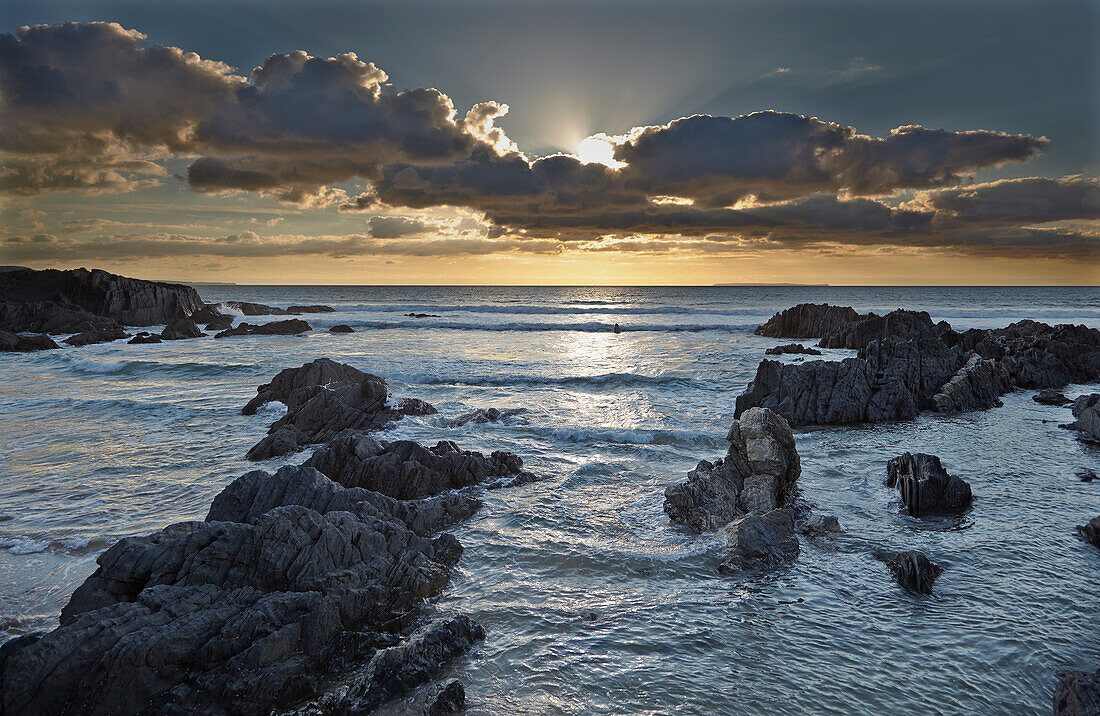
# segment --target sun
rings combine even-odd
[[[596,163],[602,164],[612,168],[621,168],[626,164],[618,161],[614,158],[615,139],[602,133],[597,133],[586,138],[579,143],[576,150],[576,157],[585,164]]]

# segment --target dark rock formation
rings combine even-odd
[[[453,428],[462,426],[468,424],[480,424],[500,422],[521,414],[526,411],[523,409],[508,409],[502,410],[490,407],[491,408],[478,408],[473,411],[462,415],[447,422],[447,427]]]
[[[285,310],[287,314],[298,315],[306,313],[328,313],[335,312],[335,309],[326,305],[293,305],[288,307]]]
[[[925,594],[931,594],[934,581],[944,571],[941,566],[933,562],[923,553],[916,551],[907,551],[899,554],[890,561],[887,565],[894,579],[904,588],[910,591]]]
[[[1100,549],[1100,516],[1092,518],[1087,524],[1077,526],[1077,530],[1080,536],[1087,541]]]
[[[431,692],[426,699],[425,716],[450,716],[461,713],[465,710],[465,692],[460,682],[456,680],[452,680],[438,687]]]
[[[204,303],[202,307],[191,314],[190,318],[197,324],[208,324],[216,322],[220,322],[229,317],[231,323],[232,317],[222,313],[219,309],[218,304]]]
[[[268,384],[259,387],[257,395],[241,411],[247,415],[255,413],[258,407],[269,401],[279,401],[287,405],[287,414],[270,426],[269,434],[248,452],[249,459],[261,460],[299,450],[306,445],[325,442],[345,430],[366,431],[378,429],[406,415],[432,414],[436,410],[424,401],[407,399],[391,405],[385,382],[379,377],[362,372],[348,365],[322,358],[297,368],[283,370]]]
[[[1083,482],[1092,482],[1098,478],[1096,472],[1088,468],[1080,468],[1075,471],[1075,476],[1079,478]]]
[[[794,511],[787,508],[779,508],[763,513],[748,514],[728,524],[723,531],[729,545],[718,569],[722,574],[733,575],[746,571],[770,569],[796,560],[801,550],[795,530]]]
[[[441,317],[435,314],[419,313],[411,313],[403,314],[407,317],[421,318],[434,317]]]
[[[929,515],[960,514],[970,507],[972,501],[971,486],[959,477],[949,475],[942,466],[937,456],[920,453],[915,454],[905,453],[888,461],[886,486],[897,488],[906,507],[912,517],[921,517]]]
[[[1076,430],[1087,440],[1100,442],[1100,394],[1094,393],[1080,396],[1073,402],[1072,412],[1077,421],[1067,426]]]
[[[238,301],[226,301],[223,305],[228,308],[237,311],[246,316],[271,315],[289,315],[286,310],[279,308],[257,303]]]
[[[755,511],[767,512],[786,505],[797,492],[797,480],[802,472],[791,427],[781,416],[765,408],[754,408],[743,413],[739,420],[735,420],[727,436],[730,444],[726,457],[713,464],[704,460],[690,473],[687,481],[666,488],[664,509],[671,519],[697,532],[717,529],[744,514]]]
[[[813,348],[809,348],[797,343],[792,343],[771,347],[765,350],[765,355],[801,354],[818,356],[822,355],[821,351],[817,350]]]
[[[199,328],[195,322],[189,319],[177,319],[166,326],[161,332],[160,337],[164,340],[176,340],[197,338],[206,335]]]
[[[231,328],[233,323],[233,317],[228,315],[219,315],[206,322],[205,329],[211,331],[222,331]]]
[[[1037,403],[1045,405],[1059,406],[1066,405],[1073,402],[1060,391],[1051,389],[1039,391],[1032,399]]]
[[[835,306],[827,304],[800,304],[792,308],[787,309],[777,314],[755,330],[756,335],[779,338],[819,338],[832,333],[859,319],[861,315],[852,308]]]
[[[295,335],[312,329],[306,321],[299,319],[289,319],[256,325],[243,322],[233,327],[215,334],[215,338],[250,335]]]
[[[843,530],[836,516],[820,515],[813,515],[803,524],[800,531],[807,536],[820,538],[825,537],[830,537],[841,533]]]
[[[447,491],[483,483],[493,486],[513,485],[534,480],[534,475],[522,469],[522,460],[513,453],[496,451],[487,457],[478,452],[461,450],[451,441],[442,441],[430,449],[412,441],[381,442],[367,436],[350,433],[341,436],[315,451],[302,467],[313,467],[342,486],[364,488],[401,500],[423,499]]]
[[[1017,388],[1045,388],[1100,380],[1100,331],[1082,326],[1052,326],[1025,320],[1003,329],[955,332],[945,323],[933,324],[927,313],[896,311],[881,317],[873,314],[842,322],[852,314],[829,306],[803,305],[777,315],[757,332],[805,337],[808,332],[823,335],[821,346],[859,348],[859,356],[836,362],[816,361],[786,365],[765,359],[759,366],[755,377],[737,401],[736,415],[753,406],[769,407],[784,416],[793,425],[872,422],[913,417],[923,410],[951,413],[1001,406],[999,396]]]
[[[79,333],[64,339],[64,343],[74,346],[80,346],[103,343],[127,338],[128,334],[120,327],[116,327],[111,329],[87,331]]]
[[[163,339],[158,335],[143,331],[142,331],[135,334],[128,342],[130,344],[152,344],[161,343]]]
[[[0,352],[29,352],[50,349],[60,348],[49,336],[44,334],[27,336],[0,330]]]
[[[345,324],[337,324],[339,325],[332,326],[329,330],[330,333],[341,334],[353,333],[354,331],[351,327]]]
[[[116,328],[118,324],[138,326],[165,324],[174,319],[187,317],[204,306],[197,292],[189,286],[127,278],[99,270],[36,270],[22,269],[0,273],[0,329],[16,332],[31,331],[58,333],[75,333]]]
[[[1068,671],[1060,674],[1053,696],[1053,716],[1100,716],[1100,669],[1093,673],[1074,671]]]

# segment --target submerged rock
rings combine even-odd
[[[1068,671],[1060,674],[1053,696],[1053,716],[1100,716],[1100,669],[1093,673],[1074,671]]]
[[[797,343],[792,343],[771,347],[765,350],[765,355],[801,354],[818,356],[822,355],[822,352],[813,348],[809,348]]]
[[[447,683],[435,689],[427,696],[426,705],[424,712],[425,716],[449,716],[461,713],[465,710],[465,692],[459,680],[452,680]]]
[[[339,325],[332,326],[329,330],[330,333],[342,334],[351,333],[355,332],[351,327],[345,324],[337,324]]]
[[[713,464],[704,460],[688,475],[688,480],[668,487],[665,492],[665,511],[673,521],[681,523],[696,532],[718,529],[735,518],[755,510],[768,511],[785,505],[796,494],[801,467],[790,425],[781,416],[765,408],[755,408],[744,412],[739,420],[735,420],[727,436],[730,446],[726,456]]]
[[[447,427],[453,428],[462,426],[470,423],[477,424],[481,424],[501,422],[524,413],[525,409],[510,409],[502,410],[490,407],[491,408],[478,408],[473,411],[460,416],[447,422]]]
[[[120,327],[110,329],[87,331],[73,335],[63,341],[65,343],[74,346],[81,346],[101,343],[124,339],[129,335]]]
[[[941,566],[933,562],[924,554],[918,551],[907,551],[899,554],[888,563],[888,567],[895,580],[904,588],[910,591],[925,594],[931,594],[934,582],[943,571]]]
[[[971,486],[959,477],[949,475],[942,466],[939,458],[933,455],[905,453],[888,461],[886,486],[898,488],[902,501],[912,517],[947,514],[960,514],[970,507],[972,500]]]
[[[801,532],[808,536],[821,538],[833,536],[844,532],[836,516],[822,515],[814,515],[805,521],[801,528]]]
[[[234,327],[227,329],[216,334],[214,338],[249,335],[294,335],[311,330],[311,326],[306,321],[299,319],[289,319],[262,324],[251,324],[243,322]]]
[[[1046,390],[1041,390],[1031,398],[1037,403],[1045,405],[1062,406],[1073,402],[1060,391],[1051,389]]]
[[[722,574],[733,575],[746,571],[769,569],[794,561],[799,556],[800,548],[795,529],[794,511],[790,509],[780,508],[766,512],[746,515],[731,522],[724,528],[723,533],[727,540],[727,548],[718,569]]]
[[[366,488],[401,500],[426,498],[447,491],[484,483],[515,485],[533,480],[535,476],[522,469],[522,460],[513,453],[496,451],[487,457],[479,452],[461,450],[451,441],[442,441],[431,448],[409,441],[380,442],[368,436],[351,433],[341,436],[316,451],[302,466],[315,468],[342,486]]]
[[[159,336],[164,340],[176,340],[197,338],[205,335],[199,328],[195,322],[189,319],[179,319],[168,324]]]
[[[1079,478],[1083,482],[1091,482],[1097,479],[1097,475],[1096,472],[1088,468],[1080,468],[1075,471],[1075,476]]]
[[[366,431],[379,429],[406,415],[434,414],[435,408],[421,400],[407,400],[391,405],[385,382],[379,377],[360,371],[351,366],[322,358],[297,368],[283,370],[274,377],[270,383],[259,387],[256,396],[241,410],[244,415],[254,414],[257,408],[269,401],[279,401],[288,406],[286,414],[270,426],[268,435],[248,452],[249,459],[260,460],[293,452],[307,445],[326,442],[345,430]]]
[[[1100,516],[1093,518],[1084,525],[1077,526],[1078,533],[1082,538],[1096,547],[1100,548]]]
[[[0,352],[29,352],[60,348],[48,335],[43,334],[37,335],[24,335],[0,330]]]
[[[128,342],[128,344],[154,344],[161,343],[162,339],[159,335],[150,333],[145,331],[142,331],[135,334]]]

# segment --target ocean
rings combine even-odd
[[[1074,470],[1100,467],[1100,450],[1057,426],[1072,419],[1067,409],[1036,404],[1027,390],[1006,395],[1003,408],[945,417],[928,414],[897,423],[797,430],[803,496],[822,514],[836,515],[846,532],[831,543],[805,540],[795,565],[752,578],[729,578],[716,572],[722,549],[714,536],[696,536],[671,523],[662,510],[664,487],[683,479],[699,460],[723,456],[735,403],[769,346],[790,342],[754,336],[751,330],[779,310],[806,301],[851,305],[860,310],[924,309],[958,329],[999,327],[1023,318],[1100,327],[1100,295],[1095,288],[716,287],[630,288],[199,286],[206,301],[245,300],[277,305],[328,304],[337,312],[303,316],[316,330],[300,336],[206,338],[149,345],[113,343],[0,358],[0,639],[53,626],[70,593],[95,569],[95,556],[122,536],[148,533],[176,521],[204,518],[212,497],[237,476],[258,466],[243,457],[278,415],[277,405],[245,417],[239,410],[277,371],[326,356],[386,378],[393,394],[429,400],[440,415],[406,418],[377,437],[456,441],[463,449],[515,451],[540,479],[527,485],[484,492],[481,512],[452,530],[466,548],[451,586],[437,602],[441,610],[467,612],[484,625],[488,637],[454,665],[473,714],[799,714],[1048,713],[1057,671],[1100,667],[1099,551],[1076,538],[1075,527],[1100,513],[1100,482],[1081,483]],[[904,451],[933,453],[974,488],[974,507],[962,518],[915,520],[901,510],[895,491],[883,487],[886,461]],[[931,596],[909,595],[893,582],[882,558],[907,549],[920,549],[946,568]],[[501,423],[447,427],[448,420],[480,406],[522,411]],[[264,470],[304,460],[309,452],[259,464]],[[1068,386],[1067,396],[1100,391],[1096,384]],[[328,326],[352,325],[354,334],[330,335]],[[825,360],[854,354],[826,349]]]

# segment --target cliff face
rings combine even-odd
[[[195,289],[189,286],[128,278],[97,269],[49,270],[20,269],[0,272],[0,329],[16,332],[35,331],[62,333],[104,328],[109,323],[137,326],[166,324],[175,319],[188,317],[203,308],[203,302]]]

